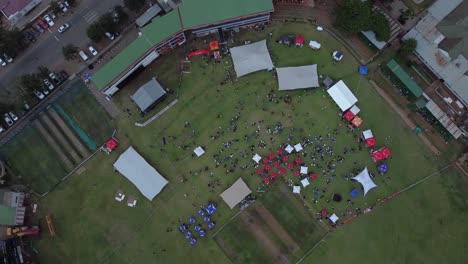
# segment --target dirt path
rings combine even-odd
[[[244,211],[246,212],[241,213],[240,218],[243,223],[256,239],[258,243],[260,243],[263,247],[273,259],[275,263],[291,263],[286,255],[282,253],[280,247],[266,234],[264,229],[262,227],[262,223],[258,222],[258,218],[252,215],[252,212],[249,212],[249,210]]]
[[[45,124],[55,139],[57,139],[60,144],[65,151],[67,153],[70,155],[75,164],[79,164],[80,163],[82,159],[78,154],[72,147],[60,130],[58,128],[47,115],[48,114],[41,114],[41,119]]]
[[[370,82],[371,84],[383,99],[385,99],[395,112],[397,112],[404,121],[411,129],[415,129],[417,127],[416,126],[411,119],[409,119],[405,112],[401,109],[396,104],[385,92],[385,91],[378,86],[375,82],[371,81]],[[419,136],[423,141],[436,155],[440,155],[440,152],[431,142],[424,134],[420,133]]]
[[[71,141],[78,151],[83,158],[88,157],[90,154],[88,150],[81,142],[78,138],[73,132],[70,128],[59,115],[51,106],[48,110],[48,113],[53,120],[55,121],[68,138]]]
[[[73,164],[58,145],[52,138],[41,123],[37,120],[34,123],[40,133],[46,141],[53,149],[57,154],[61,160],[63,164],[67,167],[67,169],[71,171],[74,167]]]
[[[300,247],[299,246],[294,240],[286,231],[276,219],[260,201],[257,201],[254,206],[256,211],[260,216],[263,220],[273,231],[281,240],[291,253],[295,255],[300,251]]]

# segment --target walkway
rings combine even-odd
[[[105,95],[99,91],[95,86],[88,82],[87,86],[91,93],[94,95],[98,102],[112,118],[113,119],[120,115],[121,111],[111,100],[107,100]]]
[[[156,119],[168,110],[174,105],[178,102],[178,99],[176,99],[173,101],[159,112],[147,120],[143,123],[135,123],[136,126],[140,127],[144,127],[146,126]]]
[[[413,121],[409,118],[403,110],[399,108],[399,106],[386,94],[384,90],[379,87],[375,82],[371,80],[370,82],[371,84],[380,95],[383,99],[385,99],[395,112],[397,112],[407,125],[413,130],[417,127],[416,126]],[[423,141],[436,155],[440,155],[440,152],[423,133],[420,133],[419,136]]]

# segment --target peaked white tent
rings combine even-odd
[[[373,135],[371,130],[369,129],[367,130],[366,130],[362,132],[364,139],[374,138],[373,137]]]
[[[130,146],[117,160],[114,164],[114,168],[134,184],[145,197],[151,201],[165,186],[168,182],[164,177],[160,175],[158,171],[145,161],[143,157],[139,155],[134,148]]]
[[[195,149],[194,148],[194,152],[197,156],[198,157],[202,156],[205,152],[203,148],[200,146],[198,147]]]
[[[255,154],[253,158],[252,158],[256,163],[260,163],[259,162],[262,158],[259,154]]]
[[[290,90],[301,89],[306,88],[319,87],[318,77],[317,70],[317,65],[316,64],[310,65],[296,67],[292,67],[276,68],[278,76],[279,90],[281,91],[286,90]]]
[[[351,179],[358,181],[363,186],[364,192],[364,196],[365,196],[367,192],[373,188],[377,187],[377,186],[372,180],[369,174],[367,167],[365,167],[365,169],[363,171],[353,178]]]
[[[309,185],[311,184],[309,183],[308,179],[304,178],[306,179],[301,180],[301,184],[302,184],[304,188],[308,186]]]
[[[235,70],[238,78],[239,77],[246,75],[250,73],[262,70],[275,68],[274,66],[267,48],[266,40],[262,40],[248,45],[239,46],[231,48],[230,51],[233,61]]]
[[[358,100],[342,80],[341,80],[335,84],[327,90],[328,93],[343,112],[347,110],[353,106]]]
[[[336,223],[338,220],[339,219],[336,214],[332,214],[334,215],[331,215],[329,219],[334,223]]]
[[[300,173],[303,174],[307,174],[308,172],[308,167],[301,166],[300,169]]]
[[[295,145],[294,146],[294,150],[295,148],[296,152],[301,152],[299,151],[303,150],[303,148],[301,144],[299,143]]]
[[[301,189],[301,187],[299,186],[293,186],[293,193],[298,194],[300,193]]]
[[[294,149],[291,145],[289,145],[289,143],[285,149],[288,153],[291,153]]]
[[[313,49],[317,50],[321,48],[321,44],[319,42],[312,40],[309,42],[309,47]]]
[[[251,193],[251,191],[242,178],[239,178],[236,182],[232,184],[232,186],[227,189],[220,195],[224,201],[228,204],[231,210],[247,196]]]

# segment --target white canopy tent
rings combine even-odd
[[[247,196],[252,192],[243,180],[242,178],[239,178],[236,182],[232,184],[232,186],[227,189],[220,195],[224,201],[228,204],[231,210]]]
[[[330,216],[329,219],[334,223],[336,223],[338,220],[339,219],[336,214],[334,214]]]
[[[300,173],[303,174],[307,174],[308,172],[308,167],[301,166],[300,169]]]
[[[298,194],[300,193],[301,189],[301,187],[299,186],[293,186],[293,193]]]
[[[252,159],[258,164],[262,158],[261,156],[256,153]]]
[[[318,77],[317,70],[317,65],[315,64],[313,65],[309,65],[296,67],[292,67],[276,68],[276,69],[278,75],[279,91],[287,90],[291,90],[307,88],[319,87]]]
[[[364,192],[364,196],[365,196],[367,192],[373,188],[377,187],[377,186],[372,180],[369,174],[367,167],[365,167],[365,169],[363,171],[353,178],[351,179],[358,181],[363,186]]]
[[[134,184],[145,197],[151,201],[167,184],[169,182],[162,176],[149,164],[145,161],[143,157],[139,155],[133,147],[129,147],[117,160],[114,164],[114,168]]]
[[[342,80],[341,80],[335,84],[327,90],[328,93],[343,112],[351,108],[358,100]]]
[[[349,112],[350,110],[352,114],[353,113],[355,115],[359,115],[357,114],[361,111],[360,110],[356,105],[354,105],[350,108]]]
[[[311,184],[309,183],[308,179],[304,178],[306,179],[301,180],[301,184],[302,184],[304,188],[308,186],[309,185]]]
[[[303,150],[303,148],[301,144],[299,143],[295,145],[294,146],[294,150],[295,148],[296,152],[301,152],[299,151]]]
[[[205,152],[203,148],[201,146],[197,147],[194,151],[194,152],[197,156],[198,157],[202,156]]]
[[[285,147],[285,152],[286,150],[289,154],[295,149],[290,145],[288,144],[286,148]]]
[[[267,48],[266,40],[262,40],[248,45],[239,46],[231,48],[230,51],[233,61],[235,70],[238,78],[239,77],[246,75],[250,73],[262,70],[275,68],[274,66]]]
[[[312,40],[309,42],[309,47],[313,49],[317,50],[321,48],[321,44],[319,42]]]
[[[367,130],[366,130],[362,132],[364,139],[374,138],[373,137],[373,135],[371,130],[369,129]]]

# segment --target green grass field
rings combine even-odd
[[[255,145],[255,152],[265,156],[287,140],[288,134],[293,134],[293,144],[309,135],[325,135],[339,124],[338,108],[322,89],[278,93],[276,81],[269,72],[259,72],[241,78],[234,84],[219,85],[226,79],[225,69],[233,71],[226,57],[222,64],[208,65],[200,58],[193,58],[190,74],[185,75],[178,89],[178,62],[186,56],[182,48],[159,59],[150,66],[151,73],[144,76],[156,76],[178,95],[179,102],[163,115],[145,128],[134,127],[134,116],[123,115],[117,121],[119,149],[109,156],[100,153],[87,163],[85,172],[74,176],[41,200],[39,216],[52,213],[58,236],[50,238],[46,231],[34,244],[40,253],[37,258],[43,263],[144,263],[155,260],[161,263],[229,263],[229,259],[212,238],[200,239],[198,245],[193,248],[177,230],[180,218],[184,221],[210,199],[218,204],[218,213],[213,217],[219,227],[239,210],[230,210],[218,195],[241,176],[254,191],[261,183],[255,168],[240,169],[244,165],[251,165],[253,153],[248,146]],[[308,262],[345,263],[361,263],[367,254],[374,260],[392,260],[395,253],[403,263],[424,258],[424,263],[439,263],[444,256],[444,262],[459,263],[467,258],[463,249],[466,241],[466,226],[460,223],[467,215],[466,183],[451,169],[419,185],[369,214],[357,219],[328,235],[325,241],[304,260]],[[379,187],[369,192],[367,196],[355,199],[355,205],[362,208],[419,180],[445,166],[448,162],[443,158],[436,158],[369,85],[367,80],[357,74],[358,63],[344,49],[345,59],[339,63],[333,63],[329,54],[335,49],[342,49],[338,42],[324,32],[316,32],[313,27],[303,24],[289,24],[274,27],[262,32],[246,32],[236,36],[236,46],[244,40],[259,40],[265,38],[270,29],[276,36],[268,41],[275,66],[294,66],[317,63],[320,74],[329,75],[336,80],[343,79],[357,96],[364,121],[363,128],[372,128],[379,146],[389,145],[395,157],[388,161],[390,169],[388,177],[377,176],[375,180]],[[151,202],[147,201],[132,184],[112,169],[112,164],[130,144],[171,183]],[[350,189],[360,186],[343,178],[353,169],[366,166],[375,171],[375,166],[365,149],[345,155],[346,161],[339,165],[335,177],[326,194],[341,193],[346,201]],[[314,39],[327,44],[319,51],[303,48],[290,48],[274,43],[275,37],[286,34],[303,33],[307,39]],[[358,148],[352,134],[342,125],[338,129],[334,151],[341,154],[344,147]],[[114,194],[119,189],[138,198],[137,208],[131,208],[114,200]],[[346,202],[328,205],[325,198],[311,205],[314,211],[327,208],[338,213],[347,207]],[[206,154],[199,158],[192,157],[192,150],[199,145],[205,146]],[[284,129],[281,134],[270,135],[265,132],[267,128],[274,128],[279,121]],[[216,168],[213,157],[217,153],[221,158],[234,155]],[[290,212],[283,209],[273,212],[280,222],[289,221],[282,215]],[[319,178],[311,184],[321,189],[325,184],[325,178],[319,174]],[[303,191],[306,203],[311,203],[313,195],[310,188]],[[244,246],[256,248],[245,232]],[[124,98],[118,98],[125,108],[135,107]],[[235,134],[230,120],[239,114]],[[298,226],[291,223],[288,232],[296,235]],[[202,40],[198,40],[186,49],[203,46]],[[257,147],[259,140],[264,140],[268,146],[264,149]],[[230,148],[224,148],[223,143],[237,140]],[[286,93],[293,99],[291,104],[284,103]],[[253,137],[259,123],[261,127],[258,138]],[[127,89],[136,89],[137,85],[134,81]],[[244,251],[248,260],[253,251]],[[286,177],[298,182],[290,172]],[[183,128],[186,121],[190,122],[190,128]],[[163,146],[162,137],[167,138],[167,144]],[[247,158],[242,158],[241,152],[247,152]],[[313,152],[313,147],[306,147],[306,151]],[[218,132],[220,136],[216,139],[211,138]],[[121,92],[117,97],[129,95]],[[261,262],[262,256],[254,256]],[[181,184],[182,177],[188,180]],[[276,194],[273,187],[271,197]],[[270,103],[268,93],[273,98]],[[433,250],[442,245],[441,250]]]

